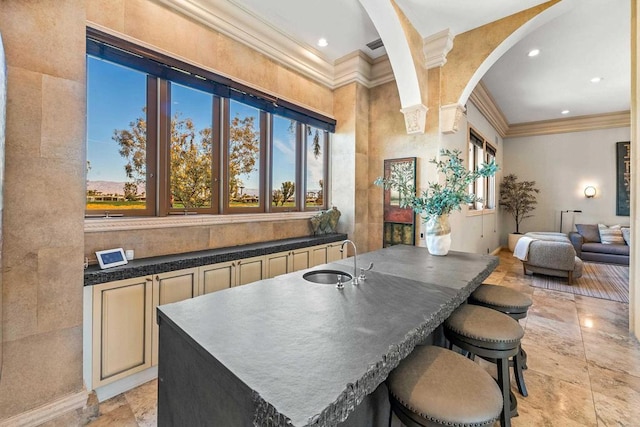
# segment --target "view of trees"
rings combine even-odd
[[[295,191],[295,185],[292,181],[287,181],[282,183],[281,189],[276,189],[272,191],[272,202],[274,206],[279,206],[277,205],[283,206],[285,202],[289,200],[290,197],[294,195]]]
[[[212,130],[210,126],[197,132],[191,118],[181,118],[177,113],[171,120],[171,130],[170,181],[172,200],[172,207],[189,208],[209,207],[211,203],[212,163],[211,153],[212,143]],[[250,116],[244,118],[236,117],[231,121],[229,149],[229,170],[230,194],[237,197],[239,188],[244,186],[239,175],[249,173],[254,169],[259,153],[259,133],[254,130],[254,117]],[[126,159],[125,172],[130,181],[125,184],[124,192],[126,200],[134,200],[139,189],[145,189],[146,173],[146,121],[141,117],[130,123],[128,129],[116,129],[112,138],[119,146],[119,154]]]

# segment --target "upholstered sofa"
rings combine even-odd
[[[562,233],[546,232],[531,232],[524,235],[527,239],[521,238],[516,245],[516,249],[513,254],[522,260],[524,274],[536,273],[567,278],[568,284],[572,284],[573,280],[582,276],[583,268],[583,262],[578,256],[577,258],[575,249],[566,234]],[[521,246],[528,244],[528,249],[523,257],[522,255],[523,251]]]
[[[600,230],[597,224],[576,224],[577,231],[569,233],[569,237],[576,251],[578,257],[585,261],[620,264],[625,265],[629,265],[629,259],[630,247],[628,244],[630,237],[624,238],[623,227],[619,228],[621,238],[607,239],[603,242],[600,234]]]

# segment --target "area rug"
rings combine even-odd
[[[555,277],[538,274],[534,274],[531,285],[536,287],[603,299],[627,303],[629,302],[629,266],[594,263],[589,263],[585,262],[582,277],[573,280],[573,285],[568,285],[566,278]]]

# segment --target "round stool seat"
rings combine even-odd
[[[483,284],[478,287],[471,295],[469,299],[470,303],[480,305],[494,309],[509,315],[515,319],[520,319],[526,317],[527,312],[532,303],[531,298],[523,293],[503,286],[487,284]]]
[[[503,406],[503,397],[500,389],[495,381],[487,372],[474,362],[452,351],[437,346],[418,346],[389,376],[387,381],[392,399],[392,409],[405,424],[412,425],[402,418],[424,426],[440,425],[471,426],[491,426],[499,419]]]
[[[520,341],[524,335],[524,331],[517,321],[507,315],[495,310],[486,307],[468,304],[464,304],[457,308],[452,314],[444,323],[445,331],[453,332],[460,339],[482,348],[493,350],[516,350],[520,343]]]

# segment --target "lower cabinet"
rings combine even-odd
[[[158,344],[158,327],[156,321],[156,309],[158,305],[171,303],[194,297],[198,291],[198,268],[193,268],[149,276],[119,281],[93,286],[93,338],[92,342],[93,368],[93,387],[99,387],[148,368],[157,364]]]
[[[177,302],[195,297],[199,293],[198,284],[198,268],[189,269],[181,270],[159,274],[153,277],[153,315],[151,319],[152,329],[152,352],[151,357],[152,367],[158,364],[158,356],[159,328],[156,319],[157,319],[156,306]]]
[[[93,317],[92,364],[93,368],[92,383],[94,388],[104,385],[151,367],[151,337],[152,289],[153,285],[151,277],[142,277],[93,286]]]
[[[158,326],[156,320],[156,306],[176,302],[224,289],[249,283],[337,260],[343,258],[339,242],[335,244],[321,245],[289,251],[153,275],[111,282],[92,286],[90,291],[91,307],[90,343],[91,349],[91,382],[94,390],[155,366],[158,362]]]

